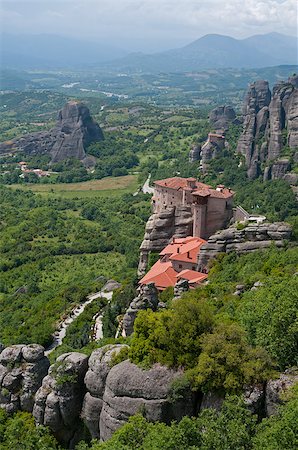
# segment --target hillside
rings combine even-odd
[[[297,64],[297,41],[295,37],[286,36],[276,33],[272,33],[268,35],[258,35],[245,39],[241,40],[226,36],[215,34],[206,35],[184,47],[160,53],[148,55],[140,54],[135,54],[129,55],[118,61],[112,62],[109,67],[120,70],[127,71],[137,71],[153,73],[160,72],[175,72],[196,71],[206,69],[233,68],[257,68],[267,66],[273,66],[285,64]]]

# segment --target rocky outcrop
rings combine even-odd
[[[154,283],[149,283],[151,284],[144,285],[139,288],[139,292],[137,297],[130,303],[129,307],[126,312],[123,319],[123,336],[130,336],[133,332],[133,328],[134,324],[137,314],[140,310],[152,309],[153,311],[157,310],[159,300],[158,299],[158,292],[156,288]]]
[[[56,125],[49,131],[45,132],[31,133],[22,137],[6,142],[0,144],[0,153],[17,150],[22,151],[26,154],[32,155],[39,154],[50,154],[52,162],[73,158],[82,160],[86,157],[85,148],[92,142],[102,141],[103,137],[103,133],[99,126],[92,118],[89,110],[85,105],[80,102],[74,101],[69,101],[59,113]],[[90,159],[86,159],[86,163],[90,164]]]
[[[37,424],[48,426],[58,440],[69,448],[74,448],[75,444],[82,438],[82,429],[79,418],[85,393],[84,377],[87,371],[88,363],[88,357],[80,353],[73,352],[64,354],[58,357],[54,365],[50,367],[48,374],[43,380],[42,385],[36,393],[33,414]]]
[[[15,345],[2,349],[0,356],[0,408],[4,409],[9,413],[13,413],[20,410],[32,412],[34,403],[34,398],[35,394],[40,387],[43,379],[47,373],[50,365],[49,361],[44,355],[44,347],[35,344],[29,345]]]
[[[189,289],[189,284],[188,280],[181,280],[177,282],[174,287],[174,298],[178,299],[179,298],[183,295],[183,293],[187,292]]]
[[[140,258],[138,270],[139,276],[143,276],[146,272],[148,263],[149,253],[152,252],[160,252],[169,243],[173,236],[183,238],[192,235],[193,217],[192,218],[191,208],[186,206],[181,206],[177,207],[170,207],[161,211],[160,213],[154,213],[148,220],[146,225],[144,239],[140,248]]]
[[[199,160],[200,160],[201,152],[201,146],[199,145],[193,145],[189,153],[189,162],[193,163]]]
[[[270,380],[267,384],[266,389],[266,403],[265,401],[266,409],[266,415],[269,416],[273,415],[277,413],[278,406],[284,403],[286,399],[286,393],[288,389],[292,387],[296,383],[298,383],[298,368],[294,369],[289,369],[284,372],[280,374],[279,378],[274,380]]]
[[[268,248],[274,243],[278,247],[283,247],[285,244],[291,237],[292,230],[290,225],[286,223],[264,223],[260,224],[252,224],[247,226],[243,229],[239,230],[234,226],[210,236],[206,244],[203,245],[200,250],[198,262],[198,271],[202,271],[208,268],[208,262],[220,253],[225,253],[236,252],[237,254],[241,254]]]
[[[225,139],[223,135],[221,134],[218,135],[216,134],[209,133],[207,141],[206,141],[202,147],[201,152],[201,162],[202,170],[203,172],[207,171],[208,167],[208,163],[213,159],[214,159],[220,155],[224,149],[226,145]]]
[[[236,117],[236,115],[235,110],[230,106],[225,106],[219,106],[213,109],[210,113],[209,117],[209,121],[212,127],[215,131],[227,131],[229,127],[230,124],[238,124],[239,122]]]
[[[127,345],[107,345],[92,352],[88,362],[88,369],[84,380],[86,388],[88,392],[85,395],[82,408],[81,416],[93,439],[99,439],[100,435],[99,424],[100,416],[103,404],[103,395],[104,395],[106,379],[111,368],[111,362],[114,356],[118,354],[123,348],[127,348]]]
[[[282,155],[282,149],[287,144],[294,152],[298,145],[298,76],[290,77],[287,82],[278,83],[273,89],[272,96],[269,87],[268,82],[260,80],[250,85],[244,104],[244,120],[243,131],[238,142],[237,151],[244,155],[246,163],[248,176],[254,178],[261,174],[262,166],[266,165],[264,175],[265,179],[281,178],[286,179],[285,174],[282,170],[276,169],[276,165],[280,167],[280,162],[276,162]],[[290,170],[289,164],[286,171]]]
[[[100,418],[100,437],[104,441],[110,438],[113,433],[127,421],[129,417],[141,411],[149,421],[158,421],[169,423],[173,420],[180,420],[184,415],[194,415],[194,400],[191,392],[180,400],[171,400],[172,383],[183,373],[174,371],[163,366],[157,365],[148,370],[144,370],[128,361],[125,361],[112,368],[108,375],[106,382],[106,386],[103,401],[103,407]]]

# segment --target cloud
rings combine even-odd
[[[2,16],[2,28],[6,31],[18,33],[24,32],[29,33],[54,33],[74,36],[87,39],[106,39],[114,43],[136,49],[145,47],[154,50],[164,46],[172,47],[179,43],[183,44],[208,33],[217,33],[231,35],[239,38],[258,33],[266,33],[272,31],[295,35],[297,34],[297,0],[115,0],[1,0]]]

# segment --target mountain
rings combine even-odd
[[[114,61],[108,64],[112,68],[120,70],[134,71],[165,72],[174,72],[197,71],[205,69],[232,68],[254,68],[297,63],[297,40],[295,37],[287,36],[276,33],[271,33],[263,35],[256,35],[249,38],[240,40],[227,36],[215,34],[209,34],[181,48],[171,50],[155,54],[147,55],[138,53],[129,55],[118,61]]]
[[[68,38],[60,36],[44,34],[40,35],[17,35],[3,34],[1,37],[1,63],[3,67],[16,68],[39,68],[50,69],[62,67],[80,67],[87,64],[88,65],[98,64],[126,56],[127,52],[106,43],[99,43],[83,41],[78,39]]]
[[[90,42],[54,35],[15,35],[3,34],[1,44],[3,50],[1,60],[3,67],[19,69],[30,68],[40,68],[45,69],[62,68],[98,67],[116,71],[141,72],[155,73],[160,72],[177,72],[198,71],[206,69],[233,68],[254,68],[297,63],[297,39],[291,36],[287,36],[276,33],[271,33],[263,35],[257,35],[241,40],[217,34],[209,34],[183,47],[153,54],[133,53],[129,54],[123,50],[112,46],[105,42]]]

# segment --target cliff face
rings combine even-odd
[[[215,131],[227,131],[229,127],[230,124],[236,124],[240,122],[237,120],[235,111],[232,107],[228,105],[223,105],[225,106],[219,106],[213,109],[210,113],[209,117],[209,121],[212,127]]]
[[[145,274],[148,262],[149,254],[151,252],[160,252],[170,241],[173,236],[182,238],[187,236],[192,235],[192,230],[193,220],[190,207],[184,206],[178,207],[171,207],[163,210],[159,213],[154,213],[148,220],[146,225],[144,239],[140,248],[140,260],[138,270],[139,277]]]
[[[95,142],[103,140],[103,134],[98,124],[92,119],[89,109],[80,102],[69,101],[58,114],[57,122],[54,128],[47,132],[32,133],[16,139],[7,143],[0,143],[0,153],[16,150],[22,151],[29,155],[40,154],[51,154],[52,163],[71,158],[82,160],[86,157],[85,149],[91,142]]]
[[[15,345],[4,349],[0,345],[0,376],[1,384],[0,397],[1,401],[0,408],[5,408],[9,414],[20,410],[33,411],[36,423],[48,426],[57,439],[67,448],[74,448],[77,443],[85,437],[84,427],[79,419],[83,420],[92,437],[106,441],[121,426],[126,423],[129,417],[143,411],[148,420],[169,423],[174,420],[178,421],[184,416],[194,416],[200,411],[207,408],[221,409],[222,399],[217,393],[195,394],[189,389],[185,389],[180,397],[172,397],[172,383],[183,375],[183,370],[174,370],[158,364],[147,370],[141,368],[127,360],[113,366],[113,357],[127,345],[107,345],[93,351],[89,358],[83,354],[75,352],[62,354],[50,368],[48,359],[44,355],[44,349],[39,345]],[[248,409],[255,413],[266,410],[267,415],[275,414],[277,405],[282,404],[284,392],[298,380],[297,370],[289,369],[277,379],[268,382],[266,386],[249,386],[243,394]],[[30,393],[30,403],[22,403],[21,397]]]
[[[245,99],[243,112],[244,118],[243,132],[239,140],[237,149],[245,158],[249,178],[256,178],[262,171],[262,167],[266,166],[264,171],[265,179],[285,178],[285,172],[276,168],[272,172],[272,167],[274,164],[278,166],[285,165],[278,160],[282,155],[282,150],[285,144],[289,146],[294,152],[298,145],[298,76],[290,77],[288,82],[283,82],[276,85],[273,89],[272,95],[270,92],[268,82],[260,80],[250,85],[248,92]],[[290,163],[287,170],[290,171]]]
[[[285,245],[286,241],[290,239],[292,231],[291,226],[285,223],[264,223],[259,225],[255,224],[249,225],[242,230],[238,230],[234,226],[210,236],[206,244],[201,247],[198,260],[198,270],[201,271],[207,268],[209,261],[221,253],[226,253],[235,252],[238,254],[246,253],[270,247],[273,243],[278,247],[282,247]]]

